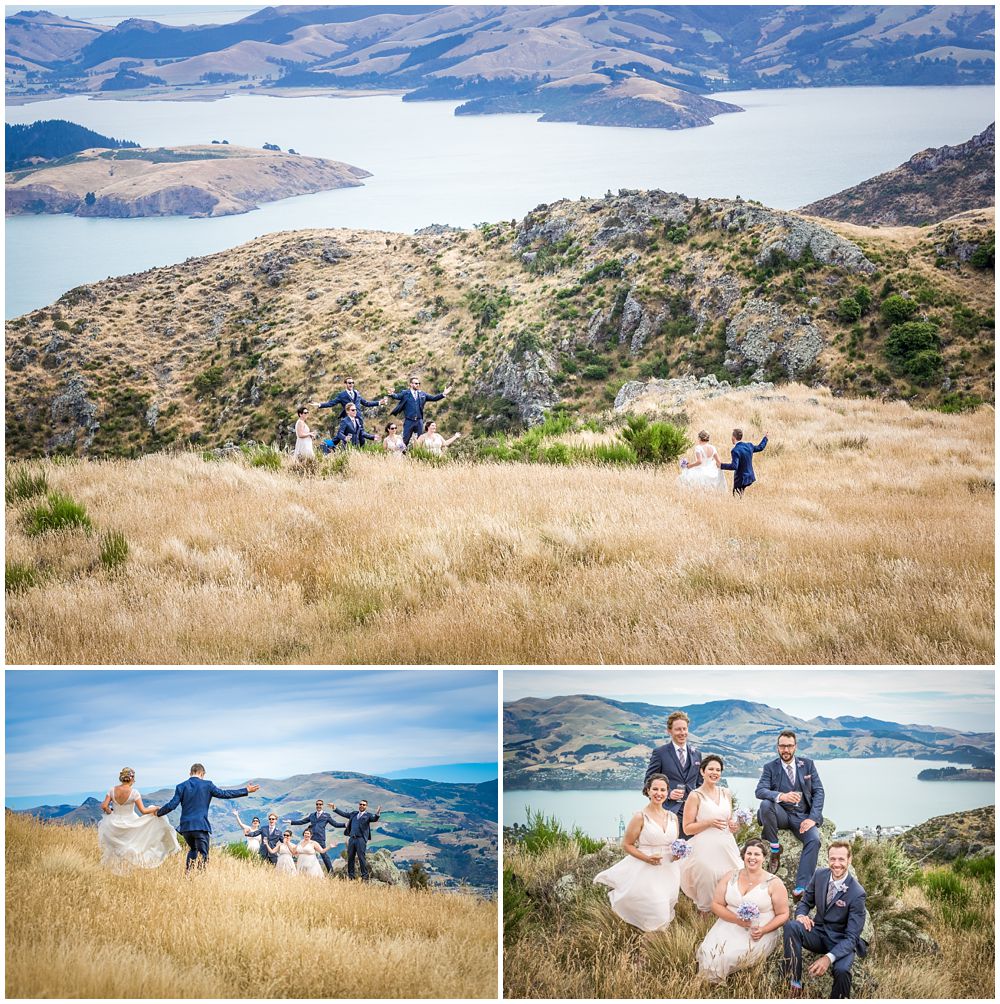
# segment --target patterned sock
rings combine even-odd
[[[770,846],[771,850],[776,853],[780,851],[781,847],[780,843],[771,843]]]

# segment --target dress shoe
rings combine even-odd
[[[797,905],[800,901],[804,895],[805,890],[801,888],[795,888],[792,893],[793,900]]]
[[[781,854],[780,850],[776,852],[772,851],[770,855],[767,870],[772,873],[776,873],[780,866]]]

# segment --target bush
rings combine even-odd
[[[35,586],[39,583],[39,575],[34,566],[14,561],[5,560],[5,593],[19,592]]]
[[[509,868],[503,868],[503,926],[505,939],[516,939],[530,922],[534,909],[534,905],[526,889],[523,881]]]
[[[840,319],[851,322],[859,320],[863,312],[861,305],[855,297],[844,297],[839,301],[837,311]]]
[[[903,366],[904,371],[917,383],[925,386],[933,381],[940,372],[943,364],[943,358],[937,350],[929,349],[917,353],[908,360]]]
[[[624,267],[621,261],[615,258],[604,262],[592,268],[583,274],[579,279],[580,284],[584,284],[597,282],[607,277],[614,278],[622,277],[624,271]]]
[[[593,462],[627,466],[634,465],[639,462],[635,450],[630,446],[624,443],[609,443],[607,444],[597,444],[586,449],[585,458]]]
[[[112,571],[125,563],[129,553],[129,547],[124,532],[112,530],[102,535],[100,545],[100,559],[107,571]]]
[[[954,907],[963,907],[967,905],[970,899],[970,894],[960,876],[955,874],[950,868],[935,868],[924,872],[922,883],[928,898],[942,902]]]
[[[405,874],[409,888],[417,890],[425,890],[429,888],[429,875],[424,865],[420,862],[412,862],[409,869]]]
[[[219,366],[211,366],[202,373],[197,375],[192,382],[194,388],[199,395],[209,394],[222,384],[224,377],[224,370]]]
[[[29,509],[24,515],[24,529],[26,534],[33,536],[48,532],[79,527],[89,532],[92,527],[92,523],[83,505],[77,503],[68,496],[56,491],[50,491],[47,496],[46,501]]]
[[[938,351],[939,339],[937,326],[930,322],[910,321],[894,325],[885,341],[884,348],[885,355],[896,365],[897,369],[918,381],[925,383],[931,380],[941,368],[942,358]]]
[[[527,826],[519,831],[519,841],[527,852],[534,854],[538,854],[552,847],[568,845],[575,842],[583,853],[594,853],[603,846],[602,842],[588,837],[577,826],[571,833],[564,829],[561,823],[554,817],[547,817],[540,811],[535,812],[527,808]]]
[[[995,855],[991,855],[981,858],[959,858],[952,864],[953,870],[956,874],[971,878],[982,883],[993,883],[995,876]]]
[[[644,416],[630,416],[626,428],[620,431],[620,437],[633,449],[639,462],[648,463],[671,463],[690,447],[691,443],[684,430],[668,422],[651,422]]]
[[[279,470],[283,467],[281,455],[274,447],[257,446],[244,449],[244,454],[250,467],[272,470]]]
[[[988,237],[976,250],[969,259],[970,264],[979,269],[993,269],[995,266],[995,235],[992,231]]]
[[[442,466],[448,463],[449,459],[445,454],[439,455],[415,444],[408,447],[406,451],[406,456],[411,459],[426,463],[432,466]]]
[[[221,852],[237,859],[251,861],[259,859],[259,855],[250,850],[244,841],[238,842],[230,842],[222,847]]]
[[[974,410],[983,403],[983,399],[977,395],[965,394],[959,391],[953,391],[943,395],[936,410],[949,414],[960,413],[965,411]]]
[[[5,501],[10,504],[44,494],[48,491],[47,477],[43,470],[35,473],[25,467],[18,466],[14,468],[8,467],[5,488]]]
[[[892,294],[883,301],[880,308],[881,315],[889,324],[898,324],[911,320],[920,307],[917,302],[897,294]]]
[[[593,380],[598,380],[606,378],[609,374],[609,366],[605,363],[594,363],[584,367],[581,373],[584,379]]]
[[[853,295],[853,298],[859,305],[863,314],[867,313],[872,303],[873,295],[870,289],[865,285],[860,285]]]

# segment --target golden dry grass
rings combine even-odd
[[[691,901],[681,895],[674,920],[665,931],[645,935],[613,914],[607,903],[607,891],[584,880],[576,895],[561,900],[552,895],[554,881],[581,863],[580,849],[573,842],[532,854],[509,842],[504,848],[504,869],[514,874],[536,902],[533,911],[505,939],[503,970],[505,998],[627,999],[779,999],[787,996],[787,987],[781,976],[779,952],[751,969],[732,974],[722,985],[713,985],[698,979],[695,953],[715,919],[699,915]],[[878,945],[880,924],[877,920],[872,950],[865,961],[854,966],[852,997],[863,999],[989,999],[993,998],[995,937],[993,883],[966,882],[969,900],[961,912],[913,885],[903,891],[902,902],[906,907],[926,909],[928,917],[925,933],[938,948],[912,940],[906,945]],[[817,980],[805,976],[804,997],[827,998],[831,989],[830,976]]]
[[[306,998],[453,997],[495,998],[497,968],[497,905],[469,897],[337,881],[291,881],[260,865],[213,853],[207,873],[185,876],[182,855],[176,855],[156,869],[117,876],[100,867],[94,828],[58,826],[8,814],[6,840],[6,992],[8,997],[87,998],[113,997]]]
[[[692,495],[676,488],[675,470],[454,464],[439,468],[359,454],[351,456],[349,478],[319,479],[203,461],[197,455],[151,455],[135,461],[46,465],[49,483],[84,503],[98,530],[124,530],[132,552],[122,574],[108,575],[97,562],[97,537],[77,532],[26,538],[8,507],[7,559],[33,564],[46,575],[40,586],[7,596],[7,659],[13,663],[878,663],[992,663],[994,657],[993,496],[993,411],[948,415],[788,386],[767,401],[736,394],[689,404],[693,428],[707,427],[728,458],[725,432],[738,422],[754,440],[764,429],[771,443],[756,463],[759,480],[742,500]]]

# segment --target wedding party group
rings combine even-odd
[[[694,461],[683,457],[680,462],[681,472],[677,481],[682,487],[724,492],[727,488],[725,476],[722,471],[733,471],[733,496],[742,497],[745,492],[756,480],[752,459],[754,454],[763,451],[768,443],[766,432],[757,444],[743,441],[743,430],[735,427],[732,431],[731,460],[724,464],[718,451],[710,442],[710,434],[703,430],[698,433],[698,443],[695,447]]]
[[[355,381],[349,378],[345,382],[345,389],[326,402],[312,402],[297,409],[296,440],[293,455],[296,462],[312,461],[315,457],[314,440],[321,436],[308,425],[309,409],[340,408],[336,429],[330,437],[320,439],[321,450],[328,453],[342,446],[362,447],[367,441],[380,442],[387,454],[401,458],[413,441],[419,447],[438,456],[461,436],[458,432],[446,440],[438,431],[436,422],[424,418],[425,403],[444,399],[450,391],[450,386],[437,394],[428,394],[420,389],[422,380],[415,376],[410,379],[408,387],[375,400],[366,399],[356,388]],[[382,436],[365,431],[364,408],[384,405],[394,398],[397,402]],[[398,422],[391,419],[403,414],[403,426],[401,435]]]
[[[260,788],[249,782],[242,788],[222,789],[205,779],[205,766],[194,762],[187,780],[177,785],[171,799],[161,807],[146,806],[135,786],[135,771],[127,766],[119,772],[119,783],[110,789],[100,807],[106,816],[98,825],[98,841],[103,865],[119,871],[131,867],[154,868],[181,849],[177,836],[178,832],[187,844],[186,870],[205,868],[208,862],[212,829],[208,814],[212,798],[224,800],[246,797]],[[335,848],[326,845],[326,827],[344,829],[347,842],[347,870],[349,879],[355,879],[357,864],[363,881],[368,881],[367,846],[371,838],[371,824],[379,820],[381,808],[369,813],[366,800],[360,800],[357,810],[345,812],[330,804],[330,812],[324,812],[324,801],[317,799],[315,811],[304,818],[285,820],[288,826],[305,826],[300,840],[294,844],[292,831],[279,829],[277,813],[268,813],[268,826],[261,826],[259,817],[253,817],[250,826],[243,826],[238,813],[234,813],[245,837],[247,847],[282,874],[319,878],[334,871],[329,855]],[[182,812],[176,831],[165,817],[179,806]],[[347,821],[335,821],[331,812]]]
[[[868,952],[864,938],[866,892],[850,870],[851,846],[843,840],[829,844],[827,867],[818,868],[824,790],[813,760],[797,755],[796,733],[785,729],[777,738],[777,758],[764,765],[755,793],[760,802],[756,816],[763,834],[738,847],[734,834],[754,819],[749,809],[734,810],[730,792],[720,784],[725,764],[718,754],[701,752],[688,743],[689,717],[677,710],[666,719],[670,741],[652,751],[643,791],[649,803],[629,820],[622,843],[627,856],[593,880],[609,888],[610,907],[621,919],[646,932],[660,931],[670,925],[681,892],[704,914],[718,918],[696,952],[699,976],[719,984],[735,971],[748,968],[781,946],[790,997],[802,997],[803,949],[820,954],[807,971],[815,978],[832,969],[833,998],[850,998],[852,962]],[[790,900],[783,882],[774,873],[780,865],[779,830],[787,830],[803,845]]]

